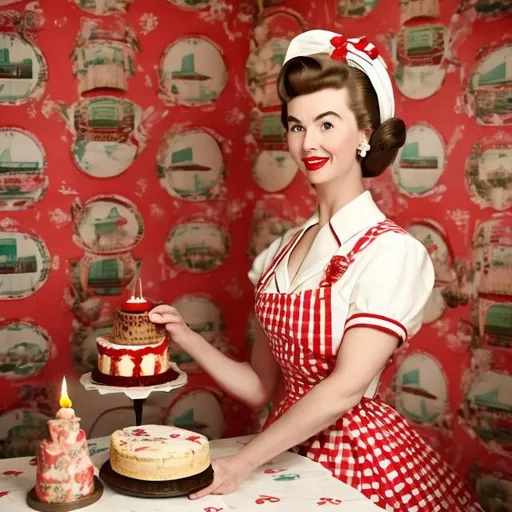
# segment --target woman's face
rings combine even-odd
[[[360,172],[360,166],[356,158],[357,148],[365,138],[364,133],[358,129],[355,117],[347,104],[347,89],[324,89],[317,92],[297,97],[288,102],[288,128],[287,137],[290,154],[299,167],[306,175],[312,184],[319,184],[342,179],[353,172]]]

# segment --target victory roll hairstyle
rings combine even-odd
[[[393,117],[381,124],[377,95],[367,75],[360,70],[345,63],[332,59],[328,54],[314,54],[316,55],[294,57],[283,65],[278,80],[278,94],[282,103],[281,120],[284,127],[288,131],[288,116],[287,103],[294,98],[301,95],[310,94],[325,89],[347,89],[348,95],[348,105],[355,116],[359,130],[369,130],[371,134],[369,141],[371,149],[364,158],[360,158],[363,178],[376,177],[392,164],[399,150],[405,144],[406,130],[405,123],[400,119]]]

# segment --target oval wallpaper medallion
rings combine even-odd
[[[434,188],[445,168],[446,163],[445,150],[445,145],[439,133],[433,128],[426,124],[416,124],[408,127],[405,145],[399,151],[393,167],[393,178],[401,192],[412,196],[422,194]]]
[[[223,410],[216,395],[208,390],[195,390],[183,394],[173,403],[165,420],[165,424],[171,425],[197,432],[206,436],[211,440],[221,438],[225,427],[225,422]]]
[[[260,46],[251,52],[247,61],[246,70],[247,83],[249,92],[256,105],[264,107],[275,106],[280,106],[280,102],[277,92],[277,79],[284,60],[289,43],[287,39],[270,39]]]
[[[0,322],[0,376],[12,379],[28,378],[37,375],[46,365],[49,359],[52,345],[49,335],[44,329],[32,323],[26,321],[14,320]]]
[[[0,458],[26,457],[35,455],[41,440],[47,436],[47,424],[49,417],[34,410],[19,408],[7,412],[0,417]]]
[[[78,83],[78,91],[79,95],[98,89],[107,89],[127,92],[129,79],[134,76],[136,68],[135,54],[140,50],[140,44],[134,31],[123,21],[116,19],[116,23],[112,24],[111,20],[92,19],[82,19],[80,31],[76,37],[71,59],[73,63],[73,72]]]
[[[293,180],[298,170],[297,166],[290,155],[287,151],[261,151],[254,162],[252,174],[255,180],[262,189],[268,192],[277,192],[286,188]]]
[[[202,130],[192,130],[186,132],[172,135],[168,134],[164,136],[157,153],[157,169],[161,184],[170,195],[196,201],[213,199],[219,195],[225,170],[225,166],[222,152],[218,142],[212,135]]]
[[[144,225],[143,220],[136,206],[130,201],[125,198],[114,196],[97,196],[88,200],[83,207],[79,205],[74,212],[74,231],[73,240],[82,249],[101,254],[117,253],[130,250],[141,241],[144,233]]]
[[[172,43],[165,51],[161,61],[159,71],[161,94],[162,99],[168,103],[177,103],[192,106],[198,106],[213,102],[222,92],[226,84],[228,76],[226,67],[220,51],[215,45],[206,39],[197,37],[191,37]]]
[[[446,304],[441,291],[452,283],[452,274],[453,256],[444,231],[442,227],[433,221],[429,220],[425,220],[421,222],[416,222],[407,226],[407,231],[424,245],[428,252],[434,267],[435,275],[435,282],[434,289],[427,303],[425,311],[424,323],[433,322],[442,316],[446,308]]]
[[[279,150],[283,152],[287,152],[287,143],[286,132],[281,122],[281,109],[276,107],[261,110],[257,109],[252,110],[250,115],[249,122],[250,131],[257,143],[263,148],[268,149]]]
[[[47,65],[40,51],[34,46],[18,35],[4,32],[0,34],[0,60],[1,64],[0,81],[0,105],[19,105],[27,102],[32,98],[39,98],[42,94],[47,81]]]
[[[417,18],[438,18],[440,13],[439,4],[439,0],[416,1],[400,0],[400,21],[403,25],[407,21]]]
[[[111,96],[95,96],[95,97],[83,99],[70,109],[69,118],[73,124],[70,128],[74,136],[72,147],[72,156],[79,169],[90,176],[97,178],[107,178],[119,175],[128,169],[135,159],[139,151],[140,143],[137,130],[141,128],[142,116],[141,108],[131,101]]]
[[[506,453],[512,449],[512,376],[507,374],[494,371],[487,371],[477,376],[471,384],[461,406],[461,414],[466,424],[493,451],[502,450]]]
[[[28,297],[40,288],[46,281],[50,271],[51,259],[47,248],[42,239],[30,234],[17,232],[0,232],[0,300],[13,300]]]
[[[17,128],[0,128],[0,210],[16,210],[28,208],[38,201],[42,199],[48,186],[48,176],[44,173],[47,163],[43,148],[41,144],[34,135]]]
[[[407,356],[399,367],[395,377],[396,395],[396,409],[408,419],[416,423],[425,425],[440,426],[447,412],[448,402],[447,381],[443,370],[438,361],[429,355],[418,353],[414,353]]]
[[[178,6],[189,9],[197,9],[195,10],[203,9],[207,7],[211,4],[211,0],[166,0]]]
[[[130,283],[137,272],[139,267],[139,262],[134,259],[131,252],[127,251],[122,253],[107,256],[86,252],[79,261],[73,260],[70,261],[71,273],[71,280],[77,294],[84,293],[88,295],[95,295],[108,296],[121,295],[125,287]]]
[[[361,18],[365,16],[375,9],[379,2],[379,0],[336,0],[337,14],[342,17],[357,18]]]
[[[91,328],[83,328],[72,333],[71,340],[73,348],[73,361],[76,368],[81,372],[85,373],[91,371],[97,366],[98,358],[96,339],[97,337],[102,336],[111,332],[111,326],[93,329]]]
[[[512,214],[507,212],[487,221],[477,223],[472,242],[472,263],[474,270],[474,278],[475,292],[479,294],[493,294],[500,295],[504,298],[512,296],[512,282],[510,278],[512,266],[512,246],[510,242],[511,238]]]
[[[126,13],[127,7],[135,0],[71,0],[80,8],[89,13],[97,15],[109,15]]]
[[[512,295],[486,295],[478,297],[473,305],[473,322],[477,329],[478,339],[481,346],[491,348],[512,349]]]
[[[223,333],[224,323],[221,311],[208,297],[200,295],[187,295],[179,298],[171,304],[179,313],[192,330],[200,335],[213,346],[217,348],[223,352],[227,352],[229,348],[223,340]],[[171,360],[176,363],[184,371],[191,373],[201,372],[202,370],[189,355],[177,345],[171,342]]]
[[[263,207],[254,209],[252,228],[252,235],[249,250],[249,255],[252,259],[262,252],[277,238],[285,234],[293,225],[291,221]]]
[[[478,124],[499,126],[512,124],[512,85],[510,79],[510,64],[512,57],[512,44],[506,44],[500,47],[486,47],[482,49],[478,57],[478,62],[469,77],[465,99],[467,112],[470,117],[474,116]]]
[[[411,27],[404,27],[399,33],[395,42],[396,48],[396,59],[395,80],[398,87],[405,96],[412,99],[423,99],[431,96],[439,90],[444,82],[446,70],[443,65],[447,52],[447,46],[449,38],[449,31],[443,25],[422,25]]]
[[[230,244],[229,238],[227,234],[221,226],[200,221],[193,221],[181,224],[173,228],[167,238],[165,248],[167,254],[174,264],[190,272],[204,272],[213,270],[221,265],[228,255]]]
[[[500,137],[487,138],[479,141],[472,147],[466,163],[466,181],[472,200],[482,208],[489,207],[502,211],[512,207],[512,135],[506,138]]]

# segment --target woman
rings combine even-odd
[[[233,491],[256,468],[291,447],[329,469],[334,476],[356,488],[384,510],[469,512],[482,511],[458,477],[392,408],[383,403],[376,393],[380,376],[396,350],[420,329],[423,310],[434,286],[434,269],[422,244],[383,216],[365,189],[361,178],[380,175],[391,163],[405,140],[405,124],[394,116],[394,102],[391,83],[384,64],[375,47],[364,39],[347,39],[331,32],[315,30],[298,35],[290,44],[277,86],[291,155],[317,191],[318,212],[301,226],[286,233],[256,258],[249,277],[256,286],[256,313],[259,321],[251,364],[231,361],[191,331],[171,306],[158,306],[151,314],[151,320],[165,325],[172,339],[191,355],[225,391],[256,409],[272,399],[282,379],[284,393],[270,414],[262,432],[234,456],[216,460],[214,483],[191,497],[196,498],[211,493],[223,494]]]

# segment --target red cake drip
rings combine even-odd
[[[156,356],[163,356],[168,346],[166,342],[155,345],[150,345],[142,349],[135,350],[130,350],[123,348],[118,349],[110,347],[105,347],[98,343],[97,345],[99,356],[108,356],[111,360],[111,372],[112,376],[119,376],[119,372],[118,367],[123,356],[128,356],[134,364],[133,377],[141,377],[141,370],[142,358],[147,355],[152,354]],[[161,373],[161,364],[157,361],[155,365],[155,374]]]
[[[95,367],[92,372],[92,380],[100,384],[103,384],[111,386],[126,387],[141,387],[162,384],[173,381],[179,376],[177,372],[170,368],[165,372],[157,375],[137,377],[124,377],[107,375],[102,373]]]

